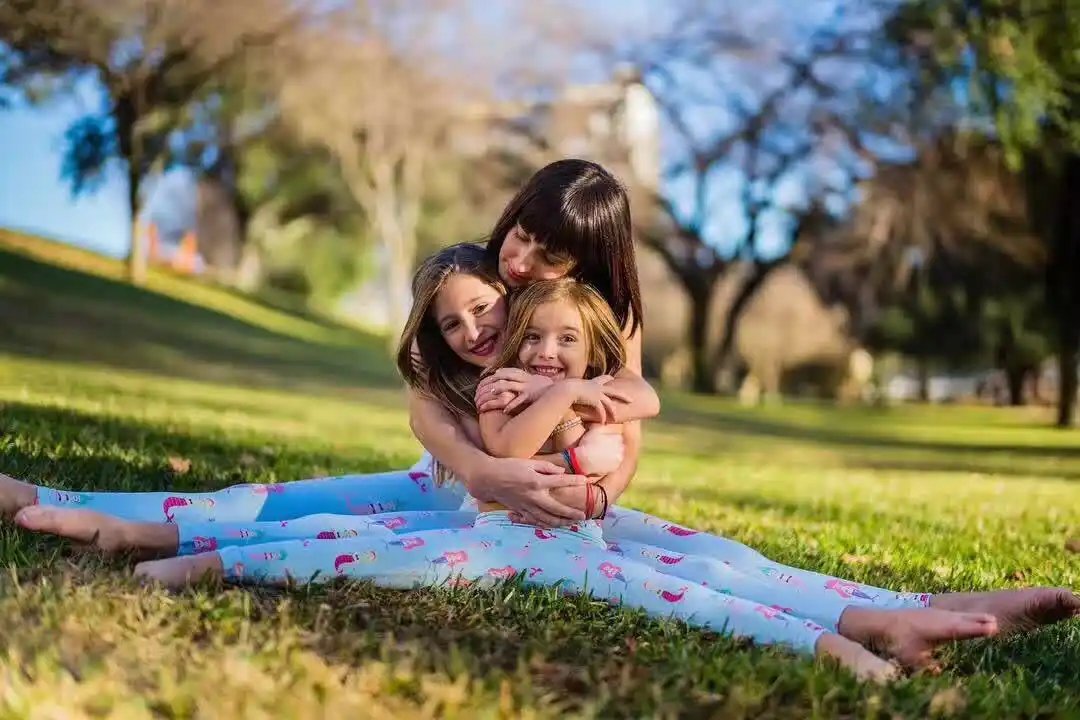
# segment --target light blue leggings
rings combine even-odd
[[[436,487],[426,470],[430,461],[426,455],[412,470],[299,481],[276,485],[240,485],[209,493],[140,493],[72,492],[38,489],[39,504],[87,508],[133,520],[175,522],[178,530],[181,554],[299,539],[330,540],[374,534],[380,537],[434,529],[468,527],[477,517],[475,511],[446,509],[460,507],[466,495],[460,483]],[[749,547],[727,538],[691,530],[635,510],[612,507],[602,525],[604,537],[611,551],[646,567],[770,606],[777,606],[834,630],[842,612],[850,605],[894,609],[928,606],[929,595],[889,591],[775,563]]]
[[[366,515],[403,510],[458,510],[467,494],[460,483],[436,484],[430,474],[430,455],[426,455],[410,470],[309,479],[279,484],[242,484],[211,492],[139,492],[135,493],[63,491],[46,488],[38,488],[37,502],[42,505],[85,508],[129,520],[174,522],[182,518],[194,521],[281,521],[316,514]]]
[[[248,546],[230,546],[218,550],[227,581],[272,584],[325,582],[340,577],[370,580],[383,587],[404,589],[437,585],[488,584],[517,577],[532,585],[555,586],[568,593],[583,593],[642,611],[654,617],[680,619],[694,625],[750,639],[762,645],[779,644],[810,655],[825,628],[810,619],[794,617],[780,609],[659,571],[647,564],[607,550],[598,523],[591,522],[565,529],[549,530],[511,523],[504,511],[477,514],[474,527],[423,531],[397,535],[385,530],[337,540],[291,540]]]

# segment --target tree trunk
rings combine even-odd
[[[1077,365],[1080,360],[1080,208],[1075,201],[1074,194],[1080,185],[1080,153],[1070,153],[1064,160],[1056,196],[1056,221],[1050,225],[1051,241],[1048,275],[1052,311],[1055,315],[1058,333],[1059,392],[1057,422],[1058,427],[1072,427],[1074,423],[1078,381]]]
[[[141,105],[140,101],[143,88],[141,86],[126,92],[117,92],[116,88],[109,89],[115,97],[112,113],[116,126],[117,138],[121,156],[127,163],[128,194],[127,198],[130,217],[130,240],[127,267],[130,281],[136,285],[142,285],[146,279],[149,249],[146,240],[140,235],[138,226],[139,194],[145,161],[143,144],[138,127]]]
[[[1014,407],[1018,407],[1025,404],[1024,391],[1024,385],[1028,373],[1026,368],[1008,367],[1004,369],[1007,385],[1010,405]]]
[[[141,181],[141,175],[136,158],[132,157],[128,159],[128,204],[131,218],[130,231],[130,249],[128,257],[128,273],[130,281],[136,285],[142,285],[146,280],[149,250],[146,239],[139,233],[139,192]]]
[[[781,261],[780,262],[755,263],[750,277],[743,282],[731,304],[726,310],[722,338],[716,361],[719,367],[725,367],[730,360],[734,348],[738,322],[744,311],[772,271],[781,265]]]
[[[692,385],[695,392],[711,394],[715,392],[716,372],[717,366],[715,354],[711,352],[708,333],[711,305],[711,292],[701,290],[689,293],[691,302],[689,335],[691,347],[692,369]]]
[[[930,400],[930,370],[928,361],[920,357],[917,362],[918,396],[919,401],[927,404]]]
[[[1063,428],[1068,428],[1073,426],[1075,419],[1075,410],[1078,386],[1077,365],[1080,360],[1080,334],[1074,330],[1068,333],[1066,337],[1062,337],[1058,357],[1059,381],[1059,392],[1057,426]]]

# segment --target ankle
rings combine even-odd
[[[123,521],[123,530],[128,547],[147,551],[152,554],[159,554],[167,556],[175,556],[179,549],[179,533],[176,525],[168,523]]]
[[[869,609],[857,607],[847,607],[841,614],[837,622],[837,633],[842,637],[858,641],[873,633],[876,627],[877,613]]]

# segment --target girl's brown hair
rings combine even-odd
[[[531,318],[538,307],[547,303],[566,300],[577,308],[581,316],[588,349],[588,357],[585,378],[589,379],[605,374],[614,375],[625,365],[626,356],[621,327],[610,306],[594,288],[571,278],[536,282],[514,293],[510,306],[507,329],[502,350],[485,375],[501,367],[517,366],[520,349],[525,337]]]
[[[439,328],[432,311],[436,297],[450,276],[460,273],[475,276],[505,296],[506,288],[496,273],[485,261],[484,249],[474,244],[464,243],[448,247],[423,261],[415,273],[412,286],[413,304],[398,345],[396,364],[405,382],[414,390],[441,403],[452,412],[467,417],[476,415],[473,393],[480,374],[480,369],[462,360],[448,345]]]
[[[571,277],[591,285],[608,303],[620,325],[634,335],[643,323],[642,301],[632,232],[629,197],[623,185],[603,167],[593,162],[577,159],[564,159],[550,164],[536,172],[509,202],[491,233],[487,247],[488,260],[494,267],[498,267],[498,256],[506,236],[517,224],[552,254],[572,259]]]

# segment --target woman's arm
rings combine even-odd
[[[483,471],[491,457],[471,441],[457,417],[437,401],[424,397],[410,389],[408,393],[409,401],[410,426],[414,434],[423,446],[438,462],[451,470],[456,478],[464,484],[471,495],[480,500],[491,500],[482,481]]]
[[[641,377],[642,359],[642,336],[641,331],[631,334],[624,330],[624,336],[626,355],[626,364],[615,376],[614,380],[605,386],[612,392],[618,393],[626,399],[613,403],[615,410],[614,416],[607,420],[611,423],[627,423],[631,421],[649,419],[658,415],[660,411],[660,403],[659,396],[649,383]],[[600,419],[592,408],[575,408],[586,421],[599,423]]]

